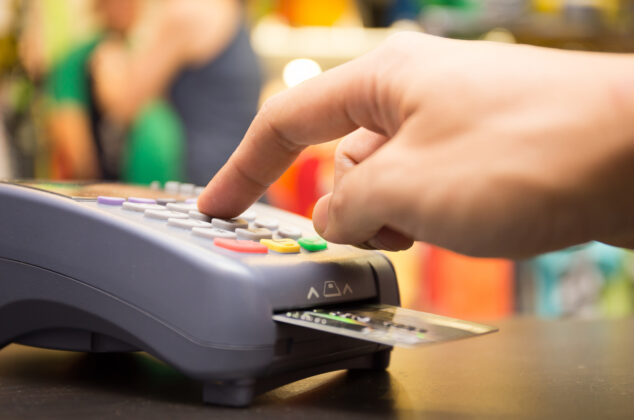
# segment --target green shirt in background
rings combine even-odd
[[[154,180],[165,182],[169,180],[183,180],[183,174],[185,141],[180,120],[170,105],[161,98],[150,102],[143,107],[128,129],[125,138],[124,151],[119,163],[119,177],[122,181],[141,184],[147,184]],[[98,141],[98,130],[94,128],[95,122],[91,115],[91,109],[94,105],[90,83],[89,67],[91,55],[104,37],[100,35],[80,45],[74,49],[54,67],[49,76],[46,88],[52,110],[68,105],[76,106],[86,111],[87,118],[91,119],[92,135]],[[96,147],[101,150],[100,144]]]

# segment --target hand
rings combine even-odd
[[[634,237],[634,59],[630,56],[557,51],[533,47],[442,39],[418,34],[398,34],[373,51],[267,100],[232,157],[208,184],[198,201],[201,212],[227,218],[241,213],[266,190],[307,146],[345,136],[336,152],[334,192],[319,199],[313,215],[315,229],[327,240],[394,250],[408,248],[414,239],[429,242],[458,252],[478,256],[524,256],[595,239],[624,243]]]

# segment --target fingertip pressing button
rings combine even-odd
[[[327,242],[323,239],[319,237],[310,237],[308,238],[299,238],[298,242],[300,246],[308,251],[314,252],[323,250],[327,249]]]
[[[121,197],[105,196],[98,196],[97,199],[97,203],[101,204],[114,206],[118,206],[122,205],[125,201],[125,199]]]
[[[227,249],[238,252],[245,253],[268,253],[268,249],[266,246],[254,241],[243,241],[234,239],[220,238],[216,238],[214,241],[214,245]]]
[[[298,243],[292,239],[286,238],[282,239],[264,239],[260,240],[260,243],[266,246],[271,250],[280,253],[296,253],[300,252],[300,247]]]
[[[192,231],[193,234],[197,236],[202,237],[209,239],[223,238],[230,239],[236,239],[237,235],[234,232],[216,228],[205,228],[195,227]]]

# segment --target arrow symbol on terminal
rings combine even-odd
[[[346,295],[348,293],[353,294],[353,291],[347,282],[344,287],[342,295]]]
[[[311,287],[309,290],[307,297],[307,300],[309,300],[314,296],[315,298],[319,298],[320,297],[318,293],[314,287]]]

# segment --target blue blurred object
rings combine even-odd
[[[391,7],[389,8],[387,16],[388,22],[386,22],[388,26],[397,21],[402,20],[410,20],[417,21],[422,5],[420,0],[394,0]]]
[[[619,317],[631,314],[633,308],[632,283],[629,271],[630,252],[597,242],[592,242],[587,244],[542,255],[534,259],[533,263],[535,279],[535,310],[538,315],[545,317],[580,316],[598,316]]]

